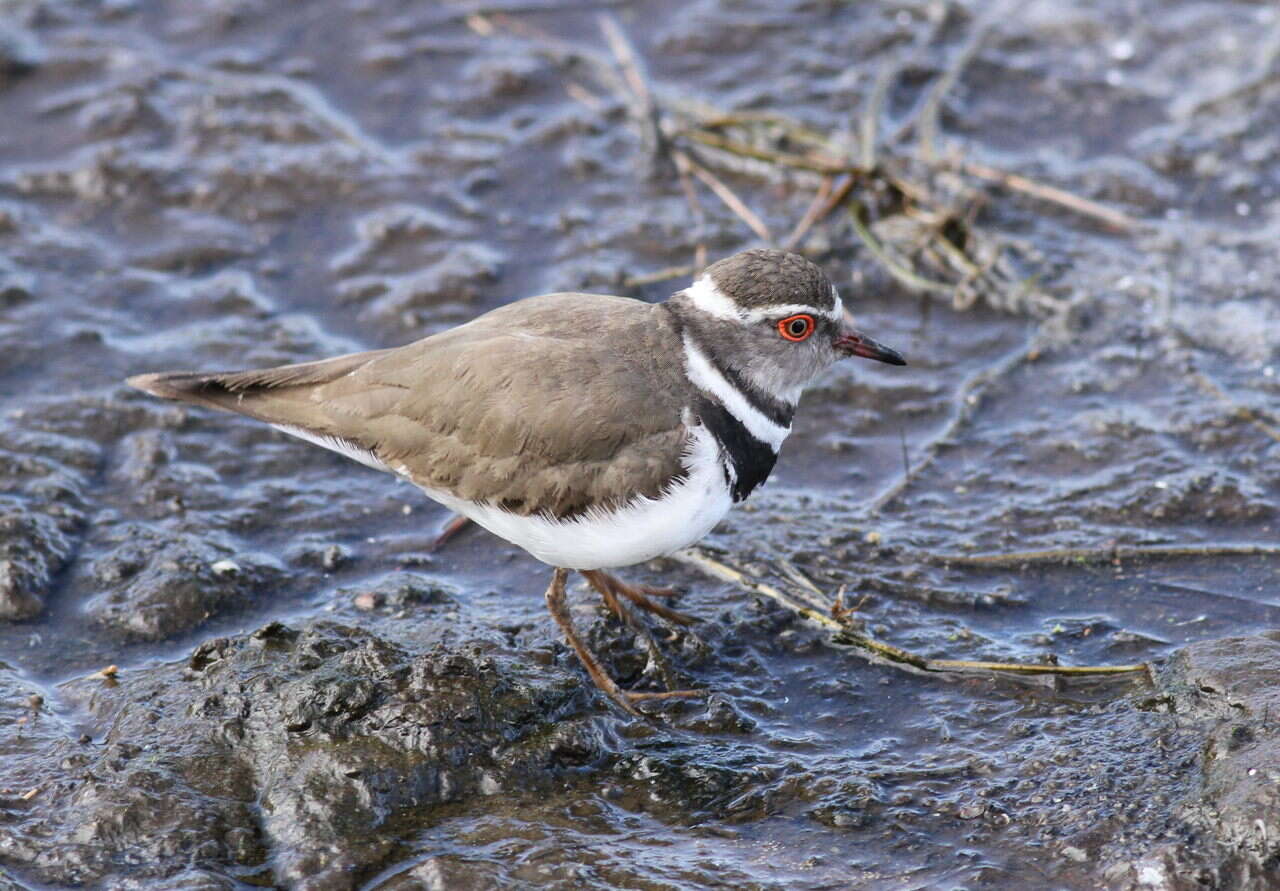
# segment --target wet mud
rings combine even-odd
[[[1276,666],[1280,664],[1280,320],[1276,190],[1280,187],[1280,14],[1261,3],[610,4],[153,3],[19,0],[0,19],[0,887],[211,888],[721,887],[1268,888],[1280,877]],[[857,628],[928,658],[1152,666],[1110,682],[922,673],[877,663],[784,607],[671,559],[632,569],[631,578],[682,588],[678,608],[701,618],[691,629],[656,629],[665,666],[576,579],[569,590],[575,620],[625,687],[660,688],[665,672],[712,695],[641,720],[618,714],[594,688],[544,612],[549,569],[477,529],[430,549],[448,515],[408,486],[239,418],[161,403],[122,385],[134,372],[262,366],[403,343],[530,293],[587,288],[657,300],[688,282],[654,273],[759,243],[745,219],[704,191],[697,219],[676,174],[660,165],[599,60],[612,61],[595,14],[607,8],[634,43],[654,92],[731,111],[782,111],[821,133],[854,135],[882,71],[895,69],[878,122],[886,134],[917,120],[939,80],[957,74],[937,107],[938,148],[1104,204],[1136,223],[1126,232],[1024,190],[984,184],[976,221],[999,236],[1046,301],[952,300],[909,288],[872,255],[847,214],[817,221],[802,246],[830,272],[864,329],[906,354],[910,367],[837,366],[807,394],[773,480],[708,537],[706,552],[778,587],[805,583],[853,608]],[[773,233],[788,233],[814,200],[815,177],[747,167],[724,178]],[[878,238],[901,237],[901,220],[876,221]]]

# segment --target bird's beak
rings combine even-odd
[[[907,364],[901,355],[896,351],[879,343],[862,333],[857,331],[846,325],[838,336],[834,339],[833,345],[837,352],[845,356],[857,356],[873,359],[893,365],[902,366]]]

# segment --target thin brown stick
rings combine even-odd
[[[816,219],[818,213],[831,193],[833,182],[831,176],[824,176],[819,186],[805,212],[784,241],[782,247],[787,250],[791,250],[806,234]]]
[[[835,182],[821,205],[814,211],[815,202],[788,238],[784,247],[789,250],[797,249],[813,226],[827,217],[848,195],[860,175],[843,174]]]
[[[989,554],[930,554],[925,558],[931,563],[966,567],[1001,568],[1038,564],[1100,563],[1140,559],[1168,559],[1202,557],[1280,556],[1280,548],[1262,545],[1182,545],[1160,546],[1117,546],[1110,547],[1049,549]]]
[[[1119,211],[1053,186],[1037,182],[1019,174],[1011,173],[971,160],[963,160],[950,166],[966,174],[995,183],[1003,187],[1067,209],[1079,215],[1093,219],[1116,231],[1130,233],[1142,227],[1138,221]]]
[[[683,155],[693,174],[701,181],[763,241],[773,243],[773,236],[764,222],[721,180],[686,154],[677,150],[672,155]]]
[[[795,120],[781,113],[765,110],[744,110],[730,113],[719,112],[708,116],[699,116],[698,125],[704,129],[720,129],[761,124],[769,124],[779,127],[791,138],[799,142],[807,143],[835,155],[839,153],[825,134],[809,128]]]
[[[904,265],[886,248],[876,239],[862,218],[863,208],[860,202],[852,202],[850,209],[854,231],[870,252],[892,276],[913,290],[951,295],[955,289],[949,284],[932,280],[919,275]]]
[[[651,163],[656,166],[663,150],[663,138],[658,109],[641,67],[639,57],[617,20],[611,14],[601,14],[597,20],[603,36],[613,55],[632,97],[633,114],[642,129],[642,139]]]
[[[869,171],[874,169],[877,162],[879,121],[887,98],[888,91],[897,77],[900,67],[900,63],[891,63],[880,68],[862,116],[860,132],[861,154],[861,162],[864,169]]]
[[[695,274],[697,268],[693,265],[678,265],[661,269],[642,275],[625,278],[623,282],[624,287],[631,288],[641,287]]]
[[[717,133],[697,128],[682,130],[680,134],[696,142],[734,154],[780,166],[807,170],[824,174],[836,174],[854,172],[858,169],[845,162],[834,159],[808,156],[756,147],[724,137]]]
[[[917,129],[919,156],[928,163],[936,157],[935,148],[937,137],[941,104],[957,83],[965,70],[981,48],[996,21],[1002,17],[1010,4],[1006,1],[992,4],[974,28],[968,40],[939,79],[935,83],[920,110]]]
[[[646,80],[641,73],[639,59],[621,26],[613,16],[606,14],[598,16],[598,24],[604,37],[620,68],[627,83],[637,100],[648,110],[654,109],[654,101]]]
[[[819,611],[826,610],[830,612],[830,605],[838,601],[827,595],[811,580],[806,576],[790,561],[784,557],[775,555],[774,561],[791,582],[806,593],[804,599],[807,605]]]
[[[831,642],[851,645],[862,651],[870,661],[918,673],[934,674],[941,673],[980,672],[999,674],[1076,676],[1102,676],[1147,673],[1146,664],[1134,664],[1111,666],[1070,666],[962,660],[936,660],[923,657],[856,631],[829,615],[798,602],[794,598],[773,586],[753,578],[697,549],[687,549],[674,554],[674,558],[714,578],[731,583],[749,592],[768,597],[812,622],[837,633]]]
[[[604,101],[576,81],[567,81],[564,85],[565,92],[571,98],[583,105],[595,114],[603,114],[606,109],[606,105]]]
[[[688,157],[684,152],[672,151],[672,155],[681,188],[695,222],[694,235],[695,245],[694,269],[699,272],[706,264],[707,250],[705,242],[706,222],[706,213],[696,191],[690,176],[691,168]]]

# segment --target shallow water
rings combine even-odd
[[[559,289],[621,290],[624,279],[690,261],[700,234],[715,258],[754,243],[751,230],[707,193],[701,234],[674,175],[650,176],[636,129],[582,56],[608,58],[594,15],[610,7],[636,43],[656,91],[725,108],[781,110],[826,133],[852,130],[882,68],[903,66],[886,102],[885,132],[907,119],[992,10],[987,4],[487,4],[522,27],[473,18],[470,4],[48,3],[11,4],[0,40],[0,551],[25,605],[21,621],[0,622],[5,690],[42,692],[50,745],[111,738],[111,724],[74,679],[112,663],[131,676],[161,679],[208,639],[330,617],[405,646],[476,647],[581,682],[544,613],[545,567],[477,530],[428,555],[445,513],[407,486],[237,418],[163,404],[123,387],[126,375],[159,369],[253,367],[407,342],[527,294]],[[841,219],[820,223],[810,240],[867,331],[909,356],[908,369],[847,363],[809,392],[773,480],[708,539],[715,553],[774,580],[783,556],[828,593],[842,588],[874,635],[932,657],[1106,663],[1160,660],[1184,644],[1275,627],[1280,610],[1280,560],[1266,555],[977,568],[938,563],[937,555],[1145,545],[1274,545],[1280,492],[1280,304],[1275,300],[1280,87],[1258,69],[1280,34],[1280,14],[1264,3],[1014,4],[999,18],[942,107],[943,142],[953,151],[1117,207],[1144,224],[1128,237],[1024,196],[991,190],[983,223],[1034,248],[1041,285],[1074,306],[1055,320],[909,295],[874,263]],[[587,698],[569,715],[592,741],[580,763],[557,762],[532,786],[389,814],[379,837],[314,886],[885,887],[1097,887],[1105,868],[1180,836],[1176,804],[1194,790],[1197,737],[1166,713],[1145,707],[1143,682],[1061,687],[917,676],[867,662],[779,608],[668,560],[633,575],[685,589],[680,608],[706,620],[674,645],[681,673],[720,697],[642,730]],[[0,850],[14,882],[171,886],[179,866],[118,862],[79,873],[39,849],[42,797],[2,813],[21,845]],[[296,881],[269,829],[257,854],[184,853],[193,888]],[[788,231],[813,197],[808,181],[731,180],[775,233]],[[448,592],[447,605],[362,611],[353,599],[407,570]],[[581,588],[577,618],[605,643],[618,637]],[[37,762],[35,739],[0,739],[0,752]],[[654,301],[686,283],[678,279],[629,291]]]

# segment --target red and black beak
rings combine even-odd
[[[838,352],[846,356],[857,356],[873,359],[893,365],[902,366],[907,364],[903,357],[896,351],[879,343],[863,334],[846,326],[835,339],[833,345]]]

